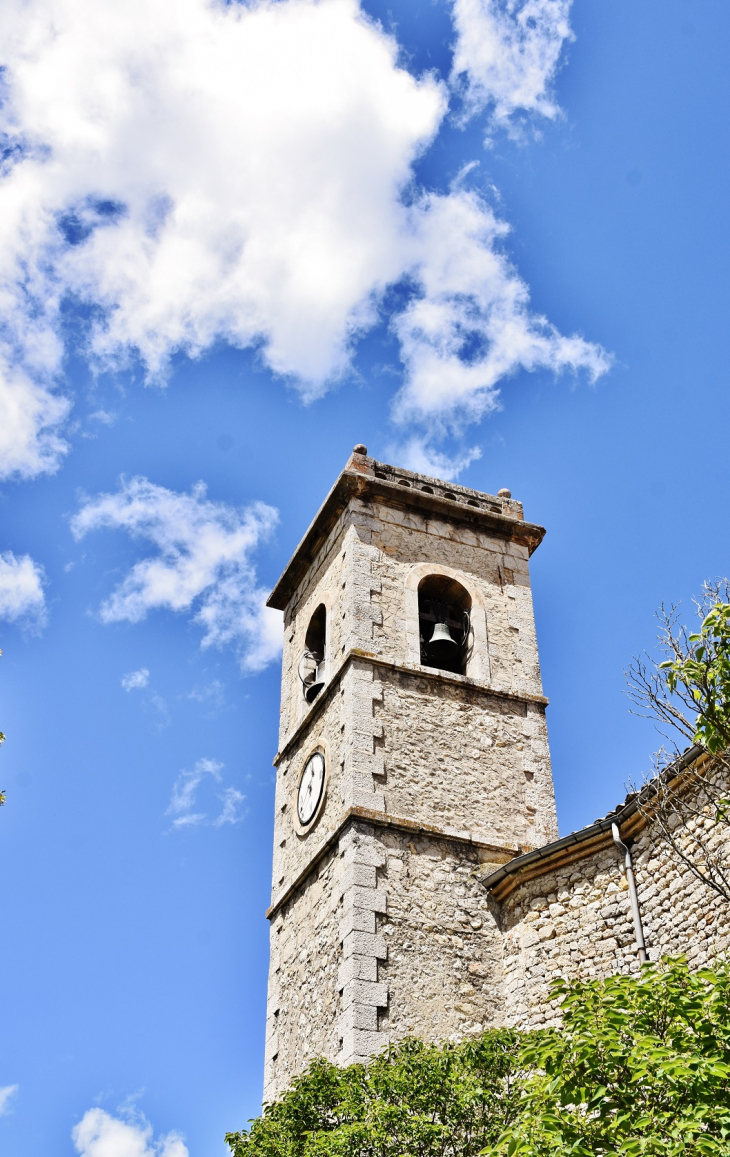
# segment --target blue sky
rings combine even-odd
[[[353,4],[331,0],[213,9],[199,1],[101,6],[75,0],[33,0],[0,13],[5,159],[0,182],[0,510],[1,718],[0,785],[8,794],[0,816],[1,930],[0,1148],[11,1157],[222,1157],[222,1137],[260,1109],[273,779],[278,704],[277,627],[261,603],[356,441],[399,465],[427,466],[491,493],[506,485],[548,533],[531,566],[561,833],[586,824],[616,804],[658,745],[650,726],[629,714],[621,673],[634,654],[652,646],[658,603],[691,599],[705,578],[729,573],[728,113],[730,12],[723,2],[573,0]]]

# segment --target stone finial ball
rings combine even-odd
[[[507,499],[511,499],[511,492],[508,488],[503,488],[498,491],[498,497]]]
[[[363,444],[358,444],[354,446],[353,453],[363,455],[367,455],[367,447]]]

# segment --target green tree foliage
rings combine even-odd
[[[658,661],[649,656],[635,658],[626,674],[629,695],[641,714],[656,721],[676,752],[690,743],[698,744],[711,754],[720,754],[730,748],[730,581],[705,582],[701,595],[694,603],[700,621],[698,630],[691,632],[681,620],[679,606],[661,607],[657,615],[659,626],[657,644],[661,657]],[[672,740],[675,735],[679,741],[679,748]]]
[[[510,1030],[495,1030],[477,1039],[439,1047],[408,1038],[366,1065],[353,1065],[342,1069],[324,1060],[316,1060],[279,1101],[265,1107],[264,1115],[253,1121],[251,1130],[226,1135],[233,1157],[396,1157],[472,1157],[494,1142],[517,1115],[522,1084],[517,1063],[518,1035]]]
[[[696,604],[700,629],[691,632],[681,621],[678,607],[660,608],[658,643],[661,659],[636,658],[627,674],[629,695],[641,715],[653,719],[670,745],[655,754],[653,772],[636,791],[638,807],[675,858],[718,895],[730,904],[730,863],[727,859],[730,835],[730,583],[726,579],[706,584]],[[686,767],[682,749],[695,744],[703,756]]]
[[[696,707],[694,741],[713,754],[721,753],[730,747],[730,602],[719,602],[713,605],[702,621],[699,632],[688,634],[686,651],[659,664],[659,670],[665,672],[668,689],[673,694],[683,693]]]
[[[553,994],[561,1000],[562,1027],[519,1034],[495,1029],[474,1040],[437,1047],[408,1039],[366,1065],[341,1069],[323,1060],[315,1061],[281,1098],[250,1124],[252,1129],[227,1135],[233,1157],[471,1157],[481,1152],[487,1157],[722,1157],[730,1155],[730,969],[725,965],[692,973],[682,958],[643,968],[641,975],[571,983],[556,981]]]
[[[524,1035],[520,1061],[530,1071],[519,1118],[490,1151],[490,1157],[597,1157],[705,1157],[730,1154],[730,972],[726,965],[691,973],[684,959],[667,960],[661,967],[646,966],[639,977],[618,976],[599,981],[554,984],[554,994],[562,997],[563,1027]]]

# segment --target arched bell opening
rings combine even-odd
[[[418,601],[420,644],[420,660],[422,665],[458,674],[465,674],[469,653],[471,633],[471,598],[467,590],[455,579],[442,575],[429,575],[422,579],[418,588]]]
[[[326,631],[326,606],[320,603],[310,620],[305,637],[305,648],[299,663],[298,670],[306,703],[312,703],[325,685]]]

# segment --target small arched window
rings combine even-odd
[[[326,609],[324,604],[320,604],[315,611],[310,620],[305,637],[305,648],[299,663],[299,675],[302,685],[304,697],[308,703],[312,703],[322,689],[325,683],[326,633]]]
[[[454,579],[441,575],[430,575],[422,579],[418,588],[418,600],[420,643],[420,660],[423,665],[459,674],[465,674],[469,653],[471,633],[470,628],[471,598],[466,589]]]

